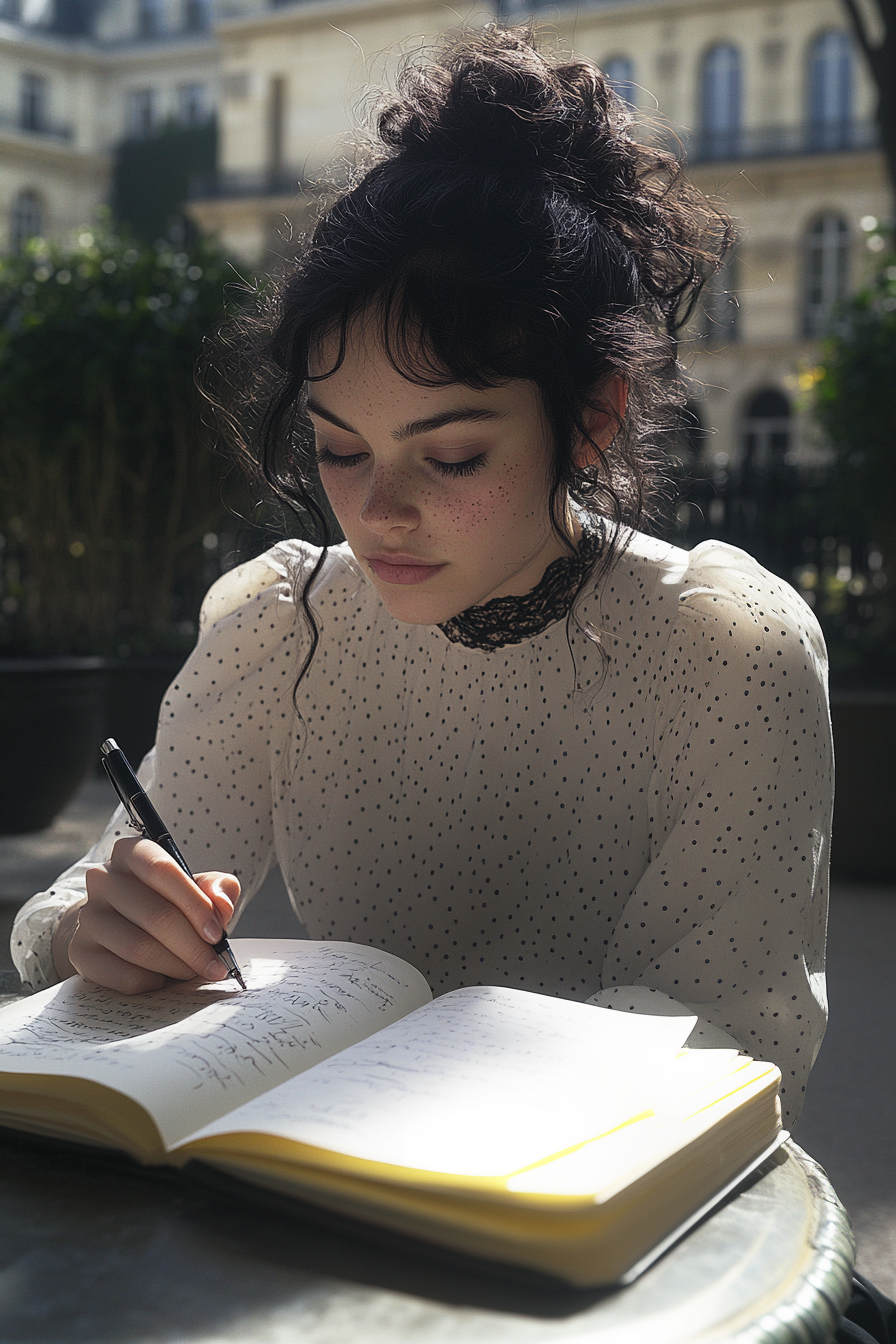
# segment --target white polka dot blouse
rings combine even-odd
[[[322,637],[308,672],[295,683],[311,637],[297,597],[318,552],[301,542],[286,542],[220,579],[205,599],[198,646],[164,698],[156,746],[140,773],[193,870],[232,870],[242,882],[241,911],[278,861],[297,913],[311,938],[354,941],[388,949],[420,968],[436,994],[464,985],[500,984],[631,1011],[697,1014],[690,1044],[733,1045],[782,1068],[785,1115],[794,1120],[825,1025],[824,941],[832,796],[832,761],[824,647],[815,618],[793,590],[734,547],[708,541],[689,553],[635,534],[609,576],[587,588],[569,619],[557,619],[538,635],[486,650],[451,641],[439,627],[402,624],[392,619],[346,547],[332,548],[311,595]],[[84,895],[86,866],[106,860],[118,835],[131,833],[119,812],[89,854],[20,910],[11,941],[22,980],[37,989],[56,981],[49,944],[61,911]]]

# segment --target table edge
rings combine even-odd
[[[732,1338],[731,1344],[830,1344],[850,1297],[856,1253],[855,1239],[848,1214],[838,1198],[823,1168],[790,1138],[782,1149],[797,1164],[807,1184],[812,1205],[816,1213],[816,1225],[810,1239],[812,1257],[803,1285],[794,1301],[774,1309]]]

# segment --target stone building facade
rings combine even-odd
[[[655,122],[655,133],[684,150],[693,180],[724,203],[739,225],[739,242],[728,271],[703,301],[681,345],[694,381],[693,420],[706,434],[695,441],[704,460],[807,463],[824,451],[798,412],[797,390],[837,301],[857,285],[869,266],[872,221],[892,217],[893,202],[873,124],[874,93],[839,0],[595,0],[534,11],[549,40],[598,61],[629,100]],[[108,191],[111,150],[122,137],[149,133],[165,117],[188,119],[218,113],[220,137],[219,172],[196,186],[189,208],[195,221],[251,266],[266,270],[291,249],[327,179],[339,180],[369,93],[393,75],[402,57],[424,47],[458,20],[456,11],[430,0],[14,0],[0,2],[0,128],[0,246],[14,246],[29,232],[60,234],[86,221]],[[531,0],[502,0],[501,18],[510,22],[531,16]],[[478,24],[496,17],[490,8],[466,12],[464,22]]]
[[[0,7],[0,250],[16,248],[29,236],[64,237],[89,222],[109,194],[113,149],[125,137],[148,135],[168,118],[194,123],[215,114],[218,98],[218,45],[213,28],[218,12],[228,12],[223,0],[2,0]]]
[[[762,469],[778,454],[806,463],[821,449],[810,425],[799,416],[796,393],[801,376],[817,361],[817,338],[825,331],[836,303],[860,283],[875,255],[867,247],[872,223],[892,217],[893,201],[873,122],[874,90],[838,0],[667,0],[663,3],[606,3],[558,20],[563,36],[630,87],[637,105],[656,114],[683,145],[695,184],[722,201],[738,223],[740,241],[723,282],[704,301],[682,350],[696,380],[694,414],[705,429],[716,431],[702,446],[712,457],[736,462],[749,453]]]

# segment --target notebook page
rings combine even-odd
[[[90,1079],[114,1088],[137,1100],[152,1116],[167,1147],[204,1124],[400,1018],[431,998],[428,984],[418,972],[391,954],[351,944],[306,941],[233,939],[231,945],[249,987],[243,992],[231,981],[174,985],[140,996],[124,996],[87,984],[78,977],[5,1008],[0,1015],[0,1072],[63,1075]]]
[[[467,1176],[503,1176],[610,1129],[650,1105],[696,1019],[689,1017],[650,1017],[619,1012],[503,988],[469,988],[444,995],[388,1029],[202,1131],[202,1136],[247,1130],[276,1135],[373,1161]]]

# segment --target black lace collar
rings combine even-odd
[[[528,594],[495,598],[482,604],[467,609],[438,627],[450,641],[483,650],[491,650],[518,643],[540,634],[552,624],[566,615],[584,574],[601,552],[601,539],[593,533],[583,533],[576,555],[560,557],[549,565],[538,584]]]

